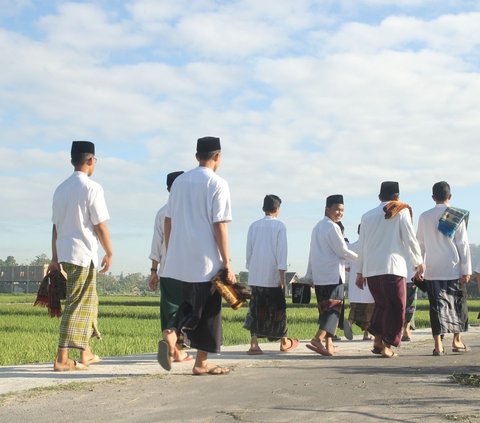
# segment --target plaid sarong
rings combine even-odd
[[[438,229],[443,234],[452,239],[454,235],[460,224],[465,220],[465,225],[468,226],[469,211],[460,208],[448,207],[442,215],[439,220]]]
[[[383,209],[385,213],[385,219],[390,219],[397,215],[400,211],[406,208],[409,210],[411,218],[413,214],[411,207],[406,203],[405,203],[398,201],[389,201],[383,208]]]
[[[100,334],[97,328],[98,304],[98,298],[96,288],[96,273],[93,264],[88,267],[83,267],[68,263],[62,263],[62,267],[67,274],[67,293],[65,306],[60,325],[59,348],[76,348],[84,350],[88,346],[90,338],[94,336],[100,339]]]

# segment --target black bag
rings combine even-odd
[[[412,278],[413,284],[419,289],[423,292],[426,293],[427,291],[427,282],[424,281],[426,280],[418,280],[414,278]]]
[[[311,285],[306,283],[293,283],[292,285],[291,283],[292,291],[292,302],[295,304],[309,304],[311,299]]]

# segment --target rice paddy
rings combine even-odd
[[[0,295],[0,365],[9,365],[52,361],[55,355],[58,338],[59,319],[49,317],[46,308],[33,307],[35,295]],[[92,347],[96,353],[102,356],[127,355],[142,353],[150,353],[156,351],[160,334],[159,313],[159,298],[153,296],[145,297],[106,296],[100,297],[99,318],[99,326],[103,337],[101,341],[93,340]],[[317,330],[318,313],[314,301],[307,306],[293,304],[288,300],[288,313],[289,336],[301,339],[310,339]],[[224,303],[223,315],[224,345],[246,344],[250,341],[249,332],[242,327],[247,310],[246,305],[235,312]],[[415,320],[417,327],[429,327],[428,304],[427,300],[418,300]],[[469,320],[474,324],[479,322],[477,316],[480,310],[480,299],[469,299]],[[354,334],[360,334],[361,330],[354,326]],[[344,314],[348,317],[348,303]],[[344,335],[340,329],[338,335]]]

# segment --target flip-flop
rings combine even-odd
[[[250,349],[245,353],[248,355],[262,355],[263,353],[264,352],[260,349]]]
[[[465,353],[471,351],[465,343],[463,347],[452,347],[452,352],[461,353]]]
[[[177,363],[181,362],[185,362],[193,360],[193,358],[190,354],[186,353],[188,354],[182,359],[178,358],[178,357],[173,360],[173,361]]]
[[[373,354],[382,355],[383,349],[384,348],[374,347],[371,350],[371,351]]]
[[[348,320],[344,320],[343,327],[344,334],[347,339],[351,341],[352,339],[353,341],[353,335],[352,328]]]
[[[170,350],[170,348],[168,344],[165,340],[161,340],[158,345],[157,360],[161,367],[168,371],[170,371],[172,367],[171,365],[174,358],[174,354]]]
[[[57,368],[56,369],[54,365],[54,371],[62,372],[66,371],[70,371],[87,370],[89,369],[88,365],[83,364],[75,360],[72,360],[70,365],[67,367]]]
[[[283,352],[288,352],[293,350],[298,347],[300,343],[298,339],[287,338],[291,343],[291,345],[287,348],[282,348],[281,346],[280,351]]]
[[[92,358],[87,361],[87,363],[83,363],[81,364],[88,365],[98,363],[103,361],[99,356],[95,354]]]
[[[402,336],[401,341],[403,342],[407,342],[411,341],[411,338],[408,336]]]
[[[321,349],[314,345],[310,344],[306,344],[306,347],[311,350],[321,355],[326,356],[332,356],[334,355],[330,352],[324,347]]]
[[[230,373],[230,369],[218,366],[214,366],[206,371],[206,372],[197,373],[193,373],[194,376],[205,376],[212,375],[216,376],[221,375],[225,375]]]
[[[399,354],[395,352],[392,351],[392,354],[388,354],[382,353],[381,356],[383,358],[395,358],[399,357]]]
[[[442,356],[446,355],[446,354],[445,350],[439,351],[438,352],[435,348],[432,353],[433,356]]]

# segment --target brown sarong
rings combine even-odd
[[[354,303],[350,303],[350,310],[348,320],[354,323],[363,330],[368,330],[371,320],[375,304],[373,303],[356,303],[352,302]]]
[[[405,278],[395,275],[377,275],[379,276],[367,277],[368,286],[375,301],[375,305],[369,330],[374,336],[380,336],[385,344],[396,346],[400,345],[402,335],[404,326],[406,302],[406,285]]]

